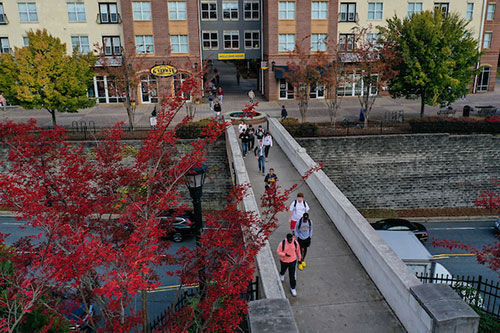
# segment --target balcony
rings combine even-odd
[[[121,24],[122,22],[121,15],[117,13],[113,13],[109,14],[105,13],[98,13],[97,15],[96,22],[99,24]]]
[[[97,60],[95,64],[96,67],[105,67],[103,66],[110,67],[118,67],[122,66],[122,56],[105,56],[98,59]]]
[[[9,23],[8,18],[7,20],[7,15],[5,14],[0,14],[0,25],[5,25]]]

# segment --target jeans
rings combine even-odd
[[[252,137],[249,143],[249,149],[254,149],[255,143],[255,137]]]
[[[218,98],[220,103],[222,104],[223,99],[223,95],[218,95],[217,98]]]
[[[244,157],[248,152],[248,142],[242,142],[242,151]]]
[[[213,101],[209,101],[210,110],[213,111],[214,109],[214,101],[212,100]]]
[[[295,289],[296,287],[296,265],[297,261],[296,261],[289,263],[285,263],[281,261],[280,262],[281,265],[280,270],[280,275],[285,275],[287,268],[289,272],[290,285],[291,289]]]
[[[263,173],[265,173],[265,158],[264,156],[260,156],[258,157],[258,161],[259,171],[261,171]]]

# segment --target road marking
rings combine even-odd
[[[465,254],[439,254],[433,255],[433,258],[436,259],[445,259],[455,257],[473,256],[476,255],[471,253],[467,253]]]
[[[157,288],[153,290],[148,290],[148,293],[152,293],[163,292],[173,291],[179,289],[180,285],[168,285],[166,286],[160,286]],[[183,289],[188,289],[197,288],[198,286],[198,284],[192,284],[188,285],[184,285],[180,288]]]
[[[481,230],[487,230],[496,229],[493,227],[454,227],[451,228],[427,228],[427,230]]]
[[[22,222],[3,222],[0,224],[9,225],[24,225],[24,223]]]

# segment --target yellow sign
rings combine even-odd
[[[169,77],[175,75],[177,72],[177,68],[174,67],[170,65],[166,65],[162,64],[163,65],[157,65],[153,66],[150,70],[150,73],[156,76],[161,77]]]
[[[245,54],[243,53],[219,53],[218,56],[218,60],[234,60],[245,59]]]

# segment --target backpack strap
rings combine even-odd
[[[298,228],[300,230],[303,219],[302,216],[299,221]]]
[[[283,240],[282,243],[282,251],[286,250],[285,249],[285,240]]]

